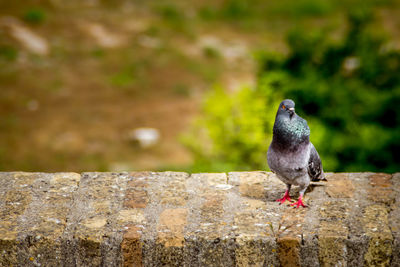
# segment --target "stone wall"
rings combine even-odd
[[[0,174],[0,266],[233,266],[400,266],[400,174],[356,173],[343,173],[327,174],[328,183],[309,186],[305,199],[308,208],[294,209],[286,205],[280,205],[274,200],[283,195],[286,187],[273,174],[264,172],[246,172],[193,174],[169,172],[99,173],[35,173],[13,172]],[[292,194],[296,199],[298,192],[294,187]]]

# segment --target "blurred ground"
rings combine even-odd
[[[257,66],[254,51],[263,50],[285,52],[284,37],[289,29],[299,26],[312,28],[321,27],[333,28],[338,36],[345,30],[343,10],[359,5],[361,1],[327,1],[303,0],[295,3],[285,0],[279,2],[247,1],[234,0],[226,1],[103,1],[92,0],[63,2],[58,0],[31,1],[0,1],[0,170],[51,171],[137,170],[145,169],[152,170],[171,168],[185,169],[191,162],[191,156],[180,143],[179,136],[189,125],[192,118],[198,113],[203,93],[217,83],[231,90],[242,84],[254,84]],[[400,1],[384,1],[380,4],[370,1],[378,18],[378,24],[386,25],[384,31],[391,35],[395,47],[400,43]],[[142,148],[129,138],[131,130],[140,127],[153,127],[161,133],[159,143],[149,148]]]

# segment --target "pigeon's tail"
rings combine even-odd
[[[327,180],[326,178],[323,170],[321,170],[321,174],[317,177],[313,178],[312,181],[327,181]]]
[[[315,173],[310,173],[309,171],[309,173],[311,180],[311,181],[315,182],[322,181],[327,181],[326,177],[325,176],[324,171],[321,169],[318,170],[320,171],[316,173],[314,172]]]

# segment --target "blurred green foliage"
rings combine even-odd
[[[348,16],[348,32],[339,40],[332,40],[326,31],[313,32],[297,29],[288,35],[287,40],[290,51],[288,55],[278,55],[265,52],[258,54],[260,65],[258,84],[255,89],[244,88],[232,94],[226,94],[220,88],[208,95],[204,104],[204,115],[197,123],[192,134],[184,140],[194,153],[196,161],[194,169],[222,170],[226,171],[233,170],[262,169],[266,168],[266,152],[271,139],[272,127],[277,107],[281,99],[290,98],[296,102],[296,112],[307,120],[311,129],[311,140],[321,155],[325,169],[329,171],[377,171],[394,172],[399,170],[400,162],[400,110],[398,106],[400,102],[400,53],[389,48],[384,38],[371,32],[369,25],[373,18],[372,13],[364,9],[359,9]]]
[[[209,46],[207,46],[203,48],[203,54],[208,58],[220,58],[221,56],[220,51],[219,51],[213,47]]]
[[[189,97],[190,95],[190,89],[187,84],[178,83],[173,87],[173,91],[175,94],[175,95],[183,97]]]
[[[110,83],[115,86],[123,88],[130,86],[135,81],[135,77],[133,72],[129,70],[126,70],[122,71],[112,75],[110,78]]]
[[[232,94],[227,94],[222,88],[217,87],[206,96],[203,108],[203,112],[204,116],[200,118],[195,122],[191,131],[187,135],[183,137],[183,141],[194,154],[196,163],[193,167],[192,171],[226,171],[238,169],[245,170],[260,169],[265,167],[265,155],[270,136],[267,130],[272,127],[275,115],[273,110],[278,102],[275,101],[274,93],[270,90],[254,90],[250,88],[244,88]]]
[[[24,13],[23,18],[26,22],[33,24],[39,24],[43,22],[46,18],[46,13],[43,9],[39,8],[31,8]]]
[[[271,9],[272,12],[293,17],[312,16],[320,16],[325,15],[331,12],[335,9],[335,3],[332,1],[326,1],[304,0],[300,0],[295,2],[281,1],[277,1]]]
[[[12,61],[16,60],[16,59],[18,55],[18,51],[14,47],[7,45],[0,45],[0,59],[3,60],[8,61]]]

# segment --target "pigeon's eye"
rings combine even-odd
[[[282,105],[282,109],[286,109],[285,105]]]

